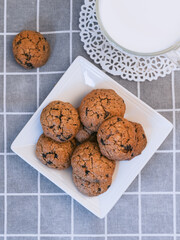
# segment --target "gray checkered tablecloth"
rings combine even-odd
[[[117,82],[139,97],[174,124],[174,129],[141,173],[118,202],[105,219],[100,220],[88,211],[32,168],[10,150],[10,146],[13,140],[69,66],[78,54],[90,59],[83,49],[83,45],[80,40],[78,24],[79,12],[84,0],[0,0],[0,240],[80,240],[180,240],[180,93],[180,71],[174,72],[170,75],[157,81],[140,83],[131,82],[114,77]],[[28,71],[20,67],[15,61],[12,54],[12,41],[15,35],[24,28],[42,32],[50,43],[52,51],[51,56],[47,64],[40,69]]]

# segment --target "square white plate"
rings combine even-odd
[[[128,187],[150,159],[155,152],[169,134],[173,127],[171,123],[151,108],[125,89],[96,67],[82,57],[78,57],[69,68],[39,108],[13,142],[11,149],[34,168],[49,179],[90,211],[100,218],[103,218],[112,208]],[[117,163],[112,185],[107,192],[97,197],[88,197],[82,194],[77,190],[72,181],[71,168],[59,171],[60,170],[51,169],[41,163],[35,156],[35,148],[37,140],[42,133],[42,130],[40,122],[40,115],[43,108],[53,100],[60,100],[70,102],[76,107],[78,107],[82,99],[87,93],[96,88],[109,88],[113,89],[124,99],[127,108],[125,116],[128,120],[136,121],[142,124],[145,130],[147,136],[148,142],[147,146],[141,155],[130,161],[123,161]]]

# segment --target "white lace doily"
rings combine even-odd
[[[119,51],[110,44],[102,34],[96,18],[95,4],[96,0],[85,0],[84,5],[82,5],[80,14],[79,25],[81,31],[80,34],[81,40],[84,44],[84,48],[96,64],[100,64],[105,71],[114,75],[118,75],[125,79],[137,81],[143,81],[148,80],[150,81],[155,80],[159,77],[163,77],[172,72],[176,67],[174,63],[164,56],[148,57],[140,57],[129,54],[123,51]]]

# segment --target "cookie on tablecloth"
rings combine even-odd
[[[16,35],[13,41],[13,53],[16,61],[22,66],[27,69],[37,68],[43,66],[47,61],[49,57],[50,53],[50,46],[46,39],[43,35],[38,32],[27,30],[25,30]]]

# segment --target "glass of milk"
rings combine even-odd
[[[153,56],[165,54],[175,63],[180,66],[180,0],[96,0],[96,4],[97,18],[101,29],[105,37],[117,48],[122,49],[129,53],[141,56]]]

